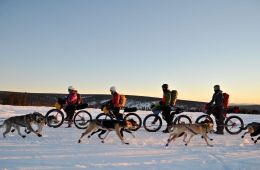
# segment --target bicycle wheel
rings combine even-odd
[[[230,134],[239,134],[242,130],[244,126],[243,120],[240,117],[236,116],[232,116],[228,117],[225,121],[225,127],[226,131]]]
[[[96,118],[97,119],[111,119],[112,120],[113,119],[112,116],[104,113],[101,113],[97,115]]]
[[[48,111],[45,116],[46,122],[49,127],[53,127],[55,128],[59,127],[63,124],[64,120],[64,115],[62,111],[57,109],[52,109]]]
[[[92,117],[90,113],[84,110],[81,110],[77,112],[74,116],[73,121],[75,125],[78,129],[83,129],[87,128],[87,127],[89,123],[90,120],[91,122],[92,118]]]
[[[143,123],[145,130],[147,130],[149,132],[155,132],[159,130],[162,126],[162,119],[158,116],[160,115],[151,114],[147,115],[144,119]]]
[[[195,120],[195,123],[199,124],[204,123],[213,123],[214,124],[213,120],[209,115],[205,114],[200,116]]]
[[[135,121],[137,123],[136,126],[135,126],[129,130],[135,131],[138,130],[141,126],[142,125],[142,121],[140,117],[141,116],[139,116],[135,113],[128,113],[124,118],[124,120],[128,120],[131,119]]]
[[[174,124],[183,124],[181,123],[187,124],[191,124],[192,122],[192,120],[190,119],[191,118],[186,115],[180,115],[176,117],[173,123]]]

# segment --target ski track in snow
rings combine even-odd
[[[248,135],[245,139],[241,139],[242,133],[235,135],[226,134],[222,136],[211,134],[210,135],[214,140],[209,142],[215,147],[208,147],[203,139],[199,135],[194,137],[189,145],[185,147],[181,137],[171,144],[166,149],[165,144],[169,134],[164,134],[160,131],[152,133],[146,131],[142,128],[136,132],[134,132],[135,138],[125,133],[126,141],[130,141],[130,145],[123,145],[117,137],[114,132],[111,132],[103,145],[96,135],[92,136],[89,140],[87,137],[83,138],[82,143],[78,144],[77,142],[81,134],[85,130],[80,130],[76,128],[65,128],[65,123],[62,127],[54,128],[44,127],[43,132],[43,137],[39,138],[34,134],[30,134],[24,139],[18,136],[17,132],[9,133],[5,139],[0,135],[0,170],[25,169],[45,170],[62,169],[103,169],[107,170],[114,169],[123,169],[127,170],[134,169],[150,170],[159,169],[171,170],[176,169],[224,169],[228,170],[247,169],[258,169],[259,165],[260,151],[260,144],[254,144]],[[21,115],[37,111],[45,114],[51,107],[13,106],[0,105],[0,122],[11,116],[17,115]],[[238,115],[243,119],[245,124],[255,121],[260,122],[260,115]],[[193,121],[202,113],[182,113],[190,116]],[[86,109],[95,116],[101,111],[96,109]],[[142,111],[136,112],[143,118],[150,112]],[[1,135],[4,130],[0,129]]]

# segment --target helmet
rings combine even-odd
[[[215,85],[214,88],[214,90],[220,90],[220,85]]]
[[[168,84],[163,84],[162,87],[164,89],[168,89]]]
[[[72,86],[70,86],[69,85],[68,90],[75,91],[76,89]]]
[[[115,86],[111,86],[110,89],[110,91],[115,92],[116,92],[116,87]]]

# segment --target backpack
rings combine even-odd
[[[176,90],[172,90],[171,93],[171,99],[170,104],[171,106],[175,106],[177,99],[178,95],[178,91]]]
[[[120,95],[120,98],[119,103],[120,107],[125,107],[126,103],[126,99],[127,99],[125,95]]]
[[[229,100],[229,94],[225,93],[223,93],[223,105],[224,109],[227,109],[228,108]]]

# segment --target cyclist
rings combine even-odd
[[[71,127],[72,123],[72,121],[75,111],[77,107],[77,105],[81,104],[81,97],[79,93],[77,91],[73,86],[69,86],[68,89],[69,94],[67,96],[65,100],[66,100],[66,103],[64,107],[64,110],[67,114],[66,120],[68,120],[68,127]]]
[[[171,92],[168,88],[168,84],[163,84],[162,87],[163,95],[162,99],[159,103],[159,105],[155,106],[152,110],[154,114],[159,114],[162,110],[162,115],[163,119],[167,122],[167,126],[165,130],[161,131],[164,133],[169,133],[168,128],[172,121],[172,117],[173,118],[170,113],[171,113]],[[156,119],[155,120],[151,123],[155,123]]]
[[[115,116],[117,120],[123,120],[123,114],[120,113],[120,95],[117,91],[115,86],[111,86],[110,88],[111,96],[112,94],[112,99],[110,100],[106,103],[106,107],[111,111],[112,111]]]
[[[213,133],[218,134],[224,134],[224,116],[223,99],[223,94],[221,90],[220,89],[220,85],[215,85],[214,88],[214,93],[212,97],[212,99],[209,103],[210,108],[207,113],[212,113],[215,118],[216,123],[217,127],[217,131]]]

